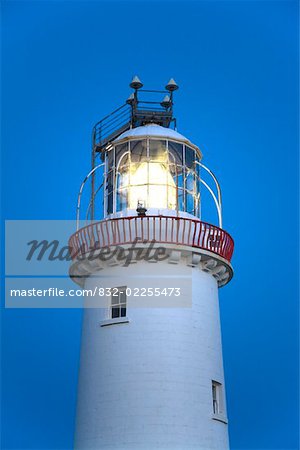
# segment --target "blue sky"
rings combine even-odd
[[[128,84],[134,74],[138,74],[146,87],[161,89],[172,75],[181,87],[175,97],[178,130],[200,146],[204,153],[204,162],[217,174],[223,190],[224,210],[224,228],[232,234],[236,243],[234,259],[235,276],[231,283],[220,291],[220,297],[231,449],[270,449],[295,450],[298,446],[298,94],[298,5],[296,1],[224,1],[85,2],[77,1],[2,2],[2,216],[6,219],[74,219],[78,187],[90,164],[90,137],[92,125],[125,100],[130,92]],[[77,310],[4,310],[2,316],[2,398],[3,402],[2,449],[71,449],[73,437],[81,324],[81,312]]]

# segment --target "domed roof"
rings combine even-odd
[[[139,127],[133,128],[121,134],[115,141],[116,142],[120,141],[126,138],[135,137],[149,137],[153,136],[158,137],[162,137],[168,139],[172,139],[182,141],[189,144],[193,145],[186,137],[174,130],[169,128],[166,128],[156,124],[149,124]]]

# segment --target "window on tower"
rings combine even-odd
[[[115,318],[126,317],[126,288],[124,285],[123,287],[119,287],[115,288],[112,289],[111,300],[111,318],[113,319]]]
[[[224,412],[223,403],[223,399],[222,384],[218,382],[213,380],[212,383],[212,402],[213,414],[218,415],[222,415]]]

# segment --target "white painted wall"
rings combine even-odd
[[[106,268],[99,272],[107,286],[118,286],[122,285],[107,277],[116,276],[118,280],[126,279],[129,287],[153,285],[153,281],[145,277],[153,275],[159,279],[170,274],[169,282],[179,285],[182,281],[176,276],[176,272],[191,277],[192,289],[192,306],[183,308],[155,308],[135,307],[132,299],[128,299],[127,316],[130,322],[101,327],[102,321],[108,318],[108,309],[86,309],[84,315],[78,399],[75,449],[154,450],[229,450],[227,425],[212,418],[212,403],[211,380],[217,380],[224,386],[217,283],[211,274],[203,272],[200,267],[190,268],[181,260],[177,266],[165,262],[153,263],[141,261],[126,268],[118,266]],[[91,277],[86,280],[86,288],[93,288],[100,285],[99,279]]]

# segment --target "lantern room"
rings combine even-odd
[[[154,124],[150,124],[131,129],[120,135],[104,152],[105,170],[104,207],[105,216],[139,208],[143,208],[155,213],[159,210],[169,210],[185,212],[198,217],[199,213],[200,193],[200,168],[201,154],[200,150],[183,136],[174,130]]]

